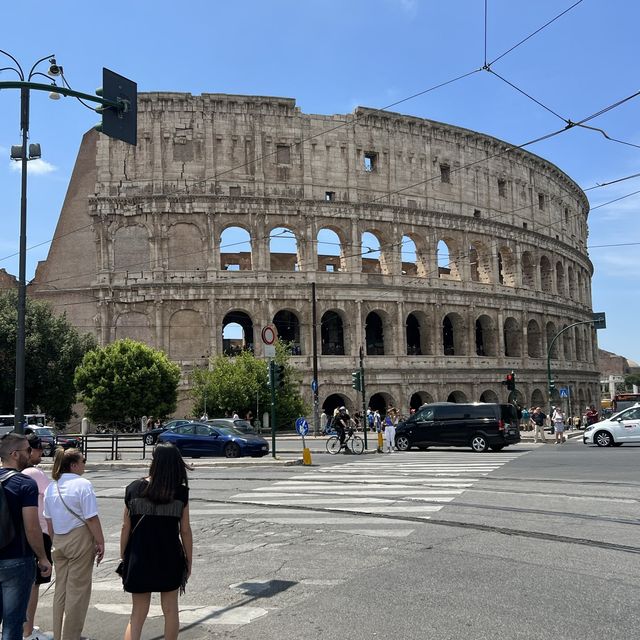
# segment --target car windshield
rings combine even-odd
[[[46,428],[36,428],[34,430],[38,436],[43,436],[41,435],[48,436],[53,436],[53,432],[50,429]]]

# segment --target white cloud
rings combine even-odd
[[[57,171],[57,167],[41,159],[30,160],[27,165],[29,174],[36,175],[43,175],[52,173]],[[19,172],[21,169],[21,162],[17,161],[12,161],[10,167],[15,172]]]

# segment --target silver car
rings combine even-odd
[[[633,406],[623,410],[613,415],[609,418],[598,422],[588,426],[583,435],[583,444],[595,444],[600,447],[615,446],[620,446],[626,443],[640,443],[640,402]]]

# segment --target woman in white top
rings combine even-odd
[[[97,509],[96,495],[90,482],[81,477],[85,470],[86,460],[79,449],[56,449],[52,472],[53,481],[46,489],[44,499],[44,512],[54,545],[53,558],[56,569],[56,578],[53,608],[53,632],[55,640],[80,640],[90,600],[94,557],[98,565],[104,556],[104,537]]]
[[[565,416],[561,408],[557,407],[553,411],[552,419],[554,426],[554,430],[556,438],[556,444],[561,444],[566,441],[564,436],[565,422]]]

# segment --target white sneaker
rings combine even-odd
[[[53,633],[48,633],[41,631],[38,627],[34,627],[33,632],[28,636],[23,638],[23,640],[53,640],[54,638]]]

